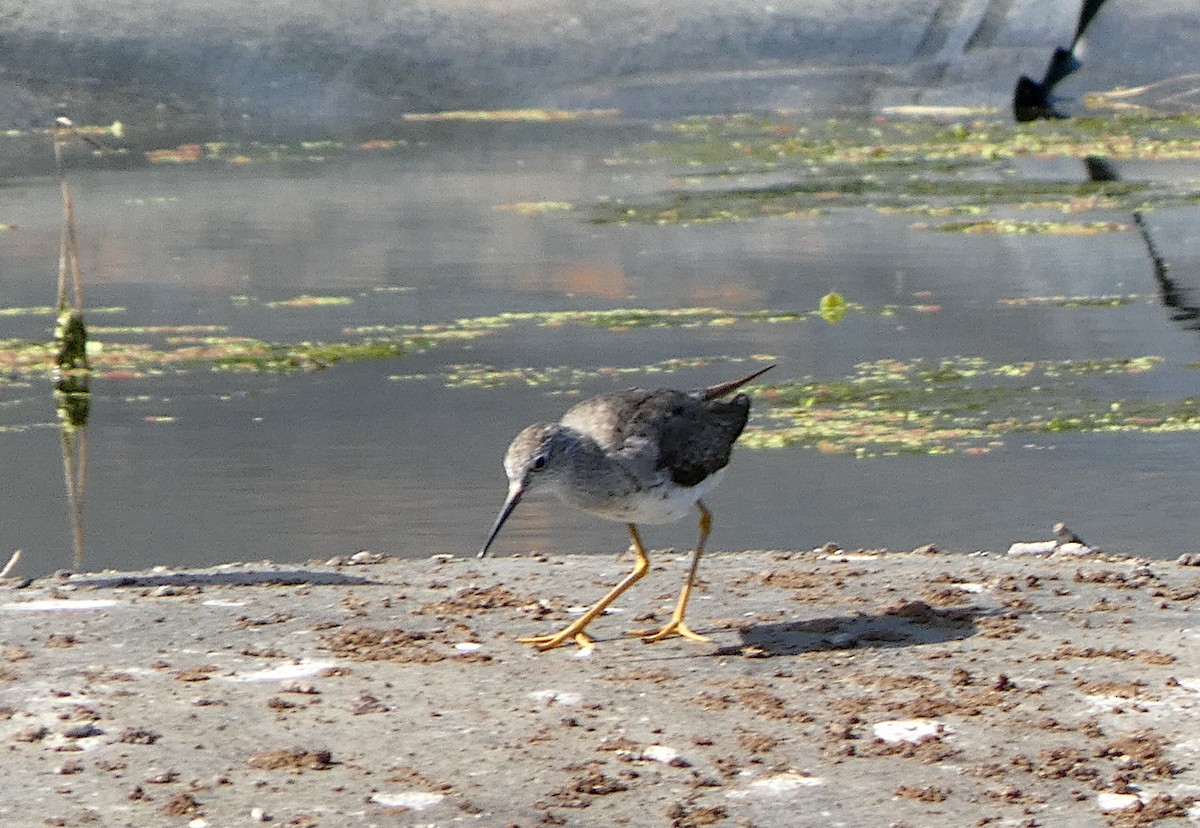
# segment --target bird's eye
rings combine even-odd
[[[536,471],[540,471],[544,469],[547,463],[547,456],[543,454],[536,456],[532,465],[532,470]]]

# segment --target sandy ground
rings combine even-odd
[[[684,573],[684,556],[659,552],[651,574],[593,626],[598,646],[584,657],[575,646],[539,654],[515,638],[554,630],[623,575],[630,561],[606,556],[478,560],[458,558],[312,566],[241,564],[209,570],[67,575],[0,587],[1,824],[8,826],[282,825],[685,826],[1176,826],[1200,824],[1200,691],[1200,568],[1179,562],[1094,557],[848,552],[830,548],[800,553],[756,552],[708,555],[691,617],[710,643],[674,640],[647,646],[623,631],[664,621]]]

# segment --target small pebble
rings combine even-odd
[[[653,744],[646,747],[641,754],[641,758],[662,763],[676,767],[686,767],[690,765],[687,761],[681,758],[678,750],[670,746],[658,744]]]
[[[90,722],[84,722],[67,727],[62,731],[62,735],[67,738],[75,739],[86,738],[103,735],[104,731]]]
[[[1140,804],[1140,800],[1138,796],[1131,794],[1124,794],[1105,792],[1097,794],[1097,804],[1102,812],[1111,812],[1125,810],[1136,806]]]
[[[1055,541],[1038,541],[1036,542],[1018,542],[1012,543],[1007,551],[1008,555],[1013,557],[1028,556],[1048,556],[1054,553],[1059,544]]]
[[[445,794],[421,791],[410,791],[392,794],[377,793],[370,796],[370,801],[389,807],[398,808],[404,808],[419,811],[437,804],[445,798]]]
[[[299,679],[286,679],[280,682],[280,691],[288,693],[315,695],[320,692],[312,682]]]
[[[940,737],[944,730],[944,726],[938,721],[930,719],[910,719],[908,720],[896,720],[882,721],[873,725],[873,730],[875,737],[884,741],[893,743],[903,741],[916,743],[930,737],[935,738]]]

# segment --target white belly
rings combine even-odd
[[[693,509],[695,502],[716,487],[726,471],[722,468],[693,487],[683,487],[673,484],[666,478],[658,484],[624,497],[597,504],[575,503],[587,512],[607,519],[630,523],[661,524],[676,522],[684,517]]]

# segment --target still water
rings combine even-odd
[[[640,382],[697,387],[745,373],[768,357],[780,365],[767,380],[845,376],[861,361],[978,355],[997,362],[1162,356],[1161,369],[1121,381],[1120,395],[1151,399],[1195,394],[1200,338],[1159,303],[1143,246],[1134,232],[1083,238],[938,234],[913,231],[912,218],[856,209],[815,217],[690,226],[590,224],[585,209],[529,215],[499,206],[525,202],[589,205],[608,198],[638,198],[669,187],[674,169],[610,161],[647,136],[643,126],[462,126],[415,130],[405,152],[305,164],[98,166],[72,170],[88,307],[125,310],[87,316],[92,325],[223,325],[230,334],[276,341],[338,340],[347,326],[439,323],[505,311],[703,307],[740,311],[812,309],[832,289],[865,306],[937,304],[937,313],[853,314],[840,324],[754,325],[630,329],[517,327],[393,360],[360,362],[291,375],[193,371],[93,380],[83,518],[85,569],[207,565],[230,561],[323,559],[364,549],[410,557],[477,551],[504,496],[503,452],[512,435],[531,421],[556,418],[575,398]],[[740,450],[722,487],[707,499],[715,515],[713,549],[809,548],[831,540],[845,546],[1003,550],[1012,541],[1049,538],[1051,523],[1062,519],[1094,545],[1160,558],[1197,550],[1200,434],[1181,432],[1015,436],[985,455],[856,457],[806,449]],[[0,558],[24,550],[16,574],[35,575],[75,566],[59,434],[49,380],[31,379],[0,386]],[[0,235],[3,308],[52,303],[61,208],[54,177],[30,174],[4,181],[0,221],[17,227]],[[627,544],[622,527],[532,500],[519,508],[494,547],[498,555],[528,550],[616,552]],[[570,395],[524,385],[454,388],[444,378],[464,362],[502,368],[571,366],[589,375]],[[1179,208],[1153,216],[1158,243],[1181,276],[1200,265],[1196,208]],[[1132,294],[1146,298],[1126,306],[1055,313],[1000,302],[1024,296]],[[48,316],[0,316],[0,339],[46,339]],[[712,359],[710,364],[664,374],[609,376],[604,370],[650,365],[678,357]],[[695,525],[649,527],[646,541],[657,548],[691,546]],[[266,303],[303,294],[350,297],[349,305],[270,308]]]

